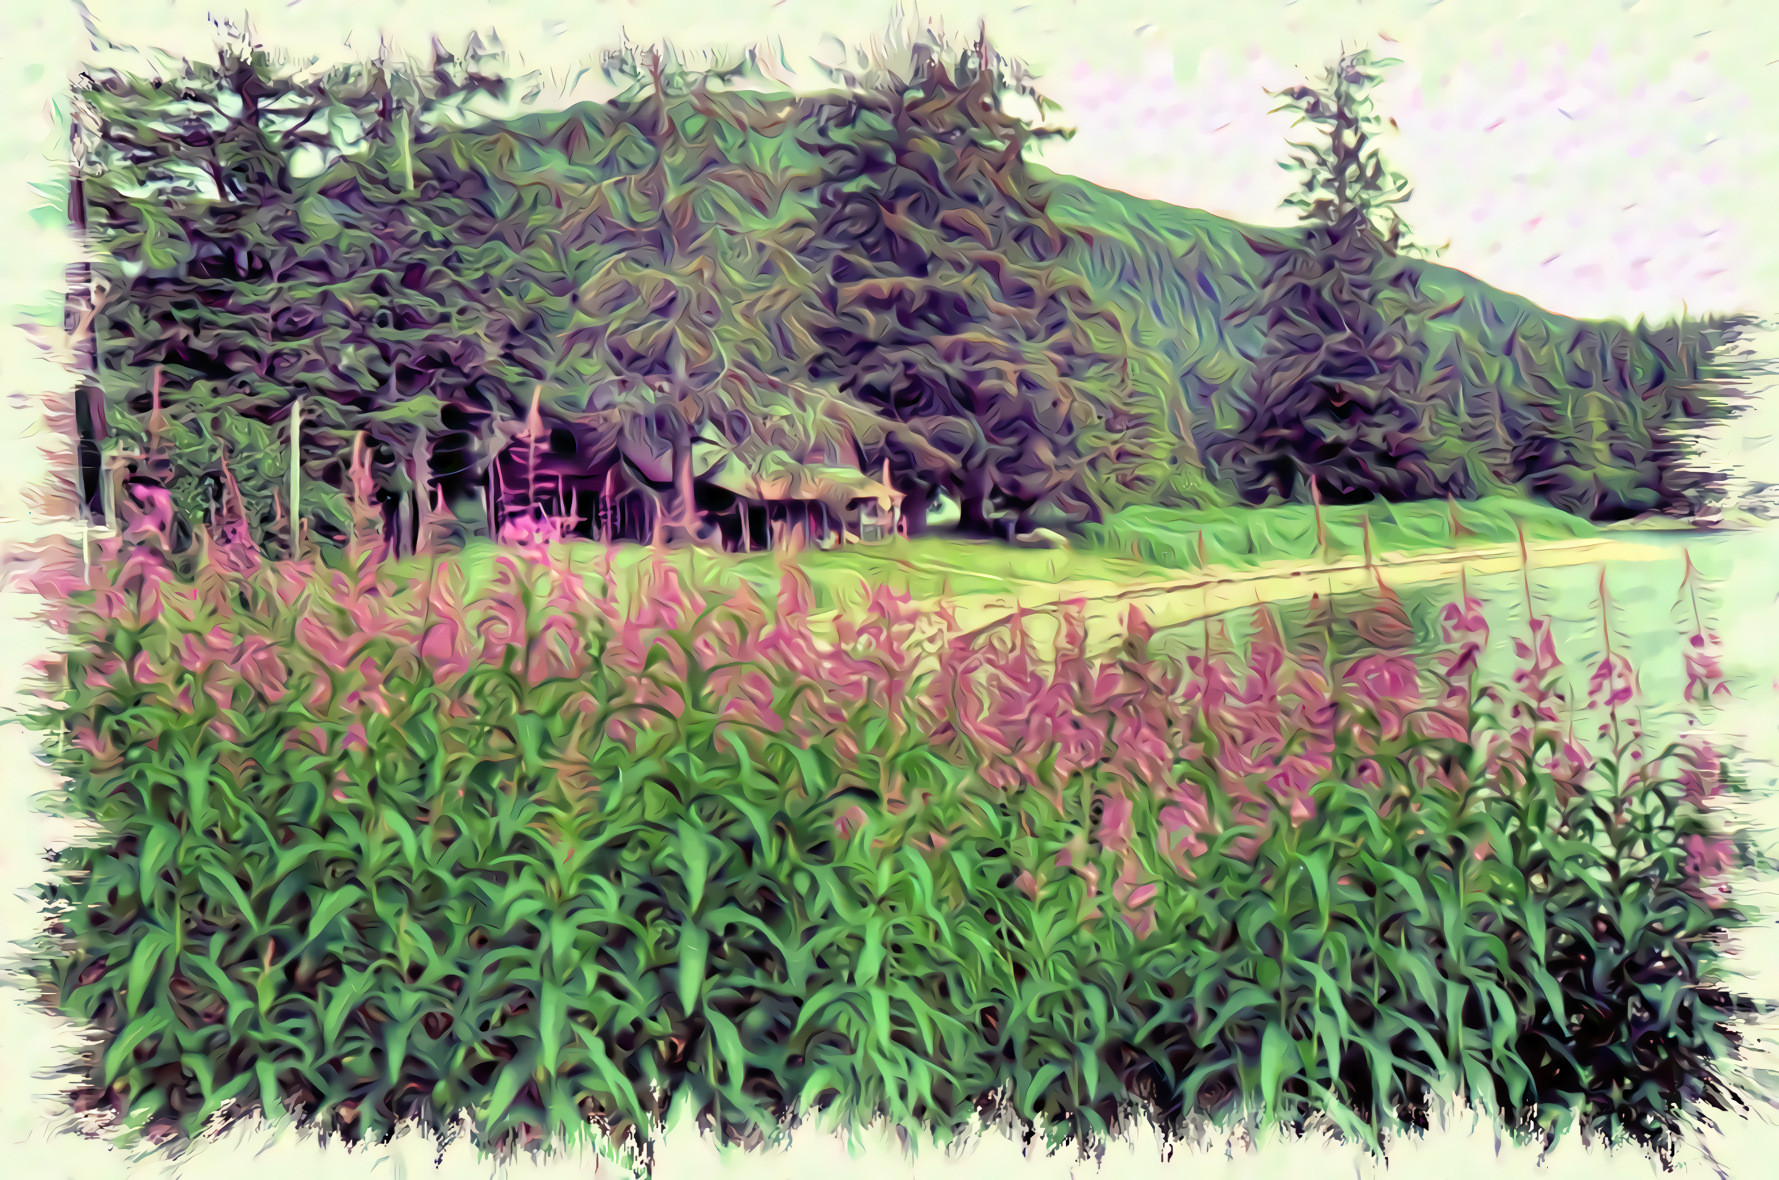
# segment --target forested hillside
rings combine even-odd
[[[810,94],[774,93],[747,69],[711,70],[633,48],[608,57],[614,100],[490,119],[476,103],[510,88],[490,54],[439,55],[429,71],[382,63],[306,72],[240,44],[162,74],[94,73],[83,93],[70,212],[96,252],[69,305],[89,373],[70,424],[83,438],[79,492],[95,514],[167,496],[184,531],[233,521],[269,548],[289,544],[291,504],[317,537],[344,536],[355,462],[397,549],[510,529],[759,548],[789,537],[843,537],[869,517],[917,532],[938,496],[958,504],[964,530],[1010,538],[1040,527],[1069,529],[1134,503],[1188,505],[1323,494],[1345,500],[1524,492],[1598,519],[1687,506],[1710,489],[1682,460],[1685,432],[1724,407],[1712,387],[1714,351],[1737,330],[1733,321],[1635,329],[1556,317],[1459,273],[1380,248],[1375,293],[1346,294],[1373,324],[1359,358],[1375,373],[1387,355],[1395,439],[1427,438],[1413,479],[1355,461],[1344,473],[1241,475],[1261,355],[1294,330],[1338,351],[1340,307],[1294,308],[1290,270],[1319,258],[1309,230],[1256,229],[1047,173],[1025,157],[1050,131],[1008,113],[1008,96],[1038,97],[1020,70],[981,45],[916,41],[904,56]],[[1291,359],[1296,382],[1341,383]],[[1369,438],[1384,409],[1341,427]]]
[[[1423,260],[1409,261],[1435,308],[1419,326],[1434,370],[1450,370],[1466,405],[1498,419],[1513,441],[1504,480],[1572,512],[1606,519],[1692,504],[1715,484],[1705,473],[1688,469],[1679,451],[1688,427],[1732,410],[1719,383],[1736,373],[1730,352],[1747,327],[1739,316],[1656,325],[1587,321],[1552,313],[1463,272]],[[1082,241],[1078,265],[1097,293],[1149,334],[1135,339],[1176,374],[1196,423],[1213,421],[1220,392],[1241,385],[1265,342],[1264,289],[1267,260],[1259,249],[1301,241],[1301,230],[1242,225],[1206,212],[1138,198],[1034,167],[1050,183],[1050,211]]]

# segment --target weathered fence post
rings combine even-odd
[[[1309,479],[1314,512],[1318,549],[1318,553],[1324,564],[1328,563],[1327,534],[1322,509],[1322,503],[1319,491],[1319,483],[1313,472]]]
[[[301,537],[300,485],[301,477],[301,435],[303,404],[302,397],[294,399],[291,417],[290,433],[289,484],[289,501],[291,540],[291,554],[294,559],[300,551]]]

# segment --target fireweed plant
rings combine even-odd
[[[1722,937],[1746,920],[1719,888],[1736,840],[1713,809],[1728,781],[1716,752],[1696,742],[1657,751],[1583,747],[1571,732],[1547,621],[1535,618],[1511,683],[1484,683],[1476,667],[1488,630],[1468,593],[1444,611],[1446,648],[1431,661],[1386,644],[1351,658],[1311,639],[1289,645],[1265,610],[1239,663],[1213,622],[1183,658],[1162,658],[1134,609],[1122,648],[1090,659],[1080,604],[1059,605],[1053,652],[1032,642],[1024,616],[972,636],[884,591],[831,641],[809,630],[806,585],[789,565],[777,603],[700,594],[663,564],[622,610],[610,583],[569,574],[558,546],[514,546],[474,597],[448,554],[419,581],[391,577],[369,512],[344,553],[270,562],[227,528],[170,557],[170,505],[152,499],[133,530],[91,566],[47,567],[39,582],[69,642],[44,679],[43,746],[67,783],[61,806],[100,834],[59,851],[49,927],[33,959],[45,1002],[93,1034],[71,1074],[71,1105],[95,1126],[173,1146],[242,1114],[292,1115],[326,1136],[376,1140],[411,1118],[443,1134],[465,1117],[499,1151],[591,1135],[647,1165],[652,1132],[677,1109],[734,1143],[757,1144],[812,1116],[952,1141],[986,1122],[1090,1150],[1144,1118],[1172,1137],[1212,1124],[1331,1132],[1372,1146],[1458,1098],[1483,1107],[1513,1135],[1549,1141],[1569,1131],[1638,1143],[1665,1159],[1710,1110],[1736,1107],[1739,999],[1715,983]],[[1400,603],[1383,587],[1353,624],[1379,638],[1407,631]],[[1623,657],[1610,653],[1591,686],[1597,703],[1622,709],[1633,689]],[[1702,626],[1687,664],[1693,694],[1721,691]]]

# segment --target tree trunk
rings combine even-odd
[[[697,539],[699,516],[696,506],[692,469],[691,443],[689,437],[679,445],[679,453],[676,459],[676,492],[678,503],[678,525],[689,539]]]
[[[675,414],[676,426],[672,442],[674,486],[670,516],[666,523],[666,533],[669,539],[682,541],[689,544],[700,544],[705,531],[702,513],[697,507],[692,465],[692,451],[693,441],[689,425],[685,423],[683,417]]]
[[[600,537],[605,544],[611,544],[616,537],[616,526],[615,517],[616,507],[613,497],[613,478],[614,468],[608,467],[605,475],[599,504],[600,522]]]
[[[994,531],[989,520],[989,498],[993,487],[988,468],[980,466],[966,473],[964,484],[960,496],[959,530],[970,534],[988,536]]]
[[[927,530],[927,518],[930,501],[930,490],[922,486],[909,491],[902,502],[901,517],[905,534],[910,537],[917,537],[925,534]]]
[[[289,446],[290,452],[289,463],[291,558],[297,558],[301,547],[301,449],[302,397],[297,397],[292,404]]]
[[[412,462],[415,503],[414,548],[415,553],[429,553],[434,551],[440,538],[436,535],[437,527],[430,467],[430,439],[423,429],[416,444]]]
[[[985,499],[970,495],[960,502],[959,508],[958,531],[972,535],[988,535],[991,530],[987,514],[987,507]]]

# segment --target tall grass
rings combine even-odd
[[[596,1133],[647,1156],[647,1134],[677,1104],[736,1142],[757,1143],[816,1111],[951,1138],[986,1117],[1091,1146],[1138,1118],[1178,1135],[1199,1120],[1245,1118],[1271,1129],[1322,1127],[1370,1144],[1449,1097],[1482,1104],[1515,1134],[1606,1133],[1665,1154],[1708,1109],[1733,1107],[1739,1000],[1714,983],[1720,938],[1743,920],[1717,886],[1733,847],[1712,805],[1727,781],[1715,753],[1697,744],[1628,755],[1580,747],[1568,732],[1547,625],[1535,623],[1512,684],[1482,684],[1474,669],[1488,634],[1472,599],[1447,610],[1448,649],[1431,665],[1387,646],[1352,658],[1285,642],[1264,611],[1241,665],[1213,623],[1184,660],[1159,657],[1134,610],[1121,651],[1089,659],[1077,611],[1063,607],[1054,657],[1035,653],[1023,619],[971,637],[884,591],[831,642],[808,629],[808,586],[790,569],[772,613],[745,587],[725,599],[692,594],[670,567],[622,609],[544,548],[507,553],[473,596],[454,557],[398,580],[365,539],[339,560],[265,563],[242,538],[219,538],[184,577],[161,556],[152,519],[81,578],[53,571],[42,584],[71,640],[37,721],[68,785],[64,806],[102,834],[61,851],[52,925],[35,961],[45,1000],[96,1036],[72,1072],[74,1108],[161,1143],[253,1110],[292,1114],[345,1139],[384,1137],[404,1118],[441,1128],[467,1112],[484,1141],[504,1148]],[[1702,630],[1691,684],[1708,695],[1719,681]],[[1381,591],[1373,634],[1401,631],[1399,603]]]

